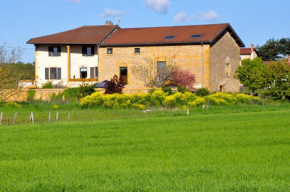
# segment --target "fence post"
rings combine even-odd
[[[70,113],[68,113],[68,122],[70,119]]]
[[[58,110],[56,113],[56,121],[58,121],[59,117]]]
[[[13,123],[15,124],[15,123],[17,116],[17,112],[15,112]]]
[[[187,110],[187,117],[189,114],[189,107]]]
[[[0,126],[2,124],[3,114],[3,112],[1,112],[0,117]]]
[[[34,118],[33,111],[32,113],[31,111],[30,120],[32,123],[33,125],[34,123]]]
[[[51,113],[49,113],[48,118],[49,124],[51,120]]]

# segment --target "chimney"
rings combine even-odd
[[[251,44],[251,53],[254,52],[254,46],[255,45]]]
[[[113,25],[112,21],[108,21],[108,19],[105,23],[105,25]]]

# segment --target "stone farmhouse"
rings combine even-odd
[[[240,63],[240,47],[244,47],[244,44],[230,25],[231,24],[214,24],[210,25],[201,25],[162,27],[139,28],[125,28],[123,29],[116,25],[90,26],[86,26],[60,33],[32,39],[27,42],[35,45],[36,50],[35,54],[36,80],[39,86],[47,81],[51,81],[55,84],[61,84],[64,86],[71,87],[79,85],[82,81],[93,82],[108,80],[115,74],[122,76],[126,84],[125,89],[138,92],[148,89],[144,83],[133,70],[141,66],[157,71],[168,65],[174,64],[195,74],[196,78],[195,88],[207,87],[212,92],[222,91],[231,92],[239,92],[239,81],[233,77],[235,71]]]

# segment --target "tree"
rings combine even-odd
[[[19,73],[19,72],[14,64],[20,60],[23,53],[22,49],[20,48],[14,48],[10,50],[4,45],[0,46],[0,101],[4,102],[7,101],[10,97],[19,93],[21,89],[18,87]]]
[[[271,63],[267,65],[268,77],[268,87],[265,93],[266,96],[270,96],[274,99],[286,99],[290,100],[290,66],[287,62],[287,60],[281,60],[283,61],[275,62]]]
[[[190,90],[194,90],[194,85],[196,81],[195,75],[191,73],[187,70],[184,70],[179,67],[175,67],[173,70],[173,75],[172,82],[177,86],[181,86],[186,88]]]
[[[121,94],[124,87],[123,80],[121,76],[118,80],[117,74],[116,76],[115,74],[114,76],[110,81],[106,81],[105,88],[105,93],[103,94],[112,94],[117,93]]]
[[[267,84],[267,72],[264,64],[261,58],[258,57],[252,60],[248,59],[246,59],[242,60],[242,65],[239,66],[235,73],[234,77],[240,80],[240,81],[244,86],[246,88],[253,94],[256,94],[258,90],[263,89]]]
[[[135,77],[141,81],[148,87],[154,87],[161,88],[167,81],[171,81],[173,76],[173,71],[175,64],[174,60],[174,56],[170,57],[168,57],[166,61],[166,66],[157,70],[157,61],[156,59],[151,57],[146,57],[142,59],[145,61],[146,65],[141,64],[133,64],[130,68]]]
[[[267,41],[265,45],[259,46],[258,44],[257,49],[259,51],[260,55],[264,61],[272,61],[279,60],[282,58],[287,58],[290,54],[290,39],[288,38],[284,38],[278,39],[276,40],[272,38]]]

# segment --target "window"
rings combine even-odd
[[[227,63],[226,66],[226,76],[229,77],[230,77],[231,72],[230,63]]]
[[[174,39],[176,37],[174,36],[166,36],[165,39]]]
[[[113,48],[107,48],[107,54],[113,54]]]
[[[90,67],[90,78],[93,79],[98,79],[98,67]]]
[[[49,56],[61,56],[61,47],[59,46],[51,46],[53,47],[48,47]]]
[[[222,92],[224,91],[224,86],[222,85],[219,86],[219,91]]]
[[[82,79],[87,78],[87,68],[85,67],[81,67],[80,70],[80,78]]]
[[[165,61],[158,61],[157,64],[157,73],[158,73],[164,70],[165,69],[166,63]]]
[[[82,55],[85,56],[94,56],[95,52],[95,47],[93,46],[83,46],[82,49]]]
[[[140,48],[135,48],[134,51],[135,54],[140,54]]]
[[[201,37],[201,35],[192,35],[191,38],[197,38]]]
[[[61,68],[52,67],[50,68],[45,68],[45,80],[60,80],[61,78]]]
[[[120,78],[124,79],[123,80],[123,83],[126,84],[128,83],[128,74],[127,67],[120,67]]]

